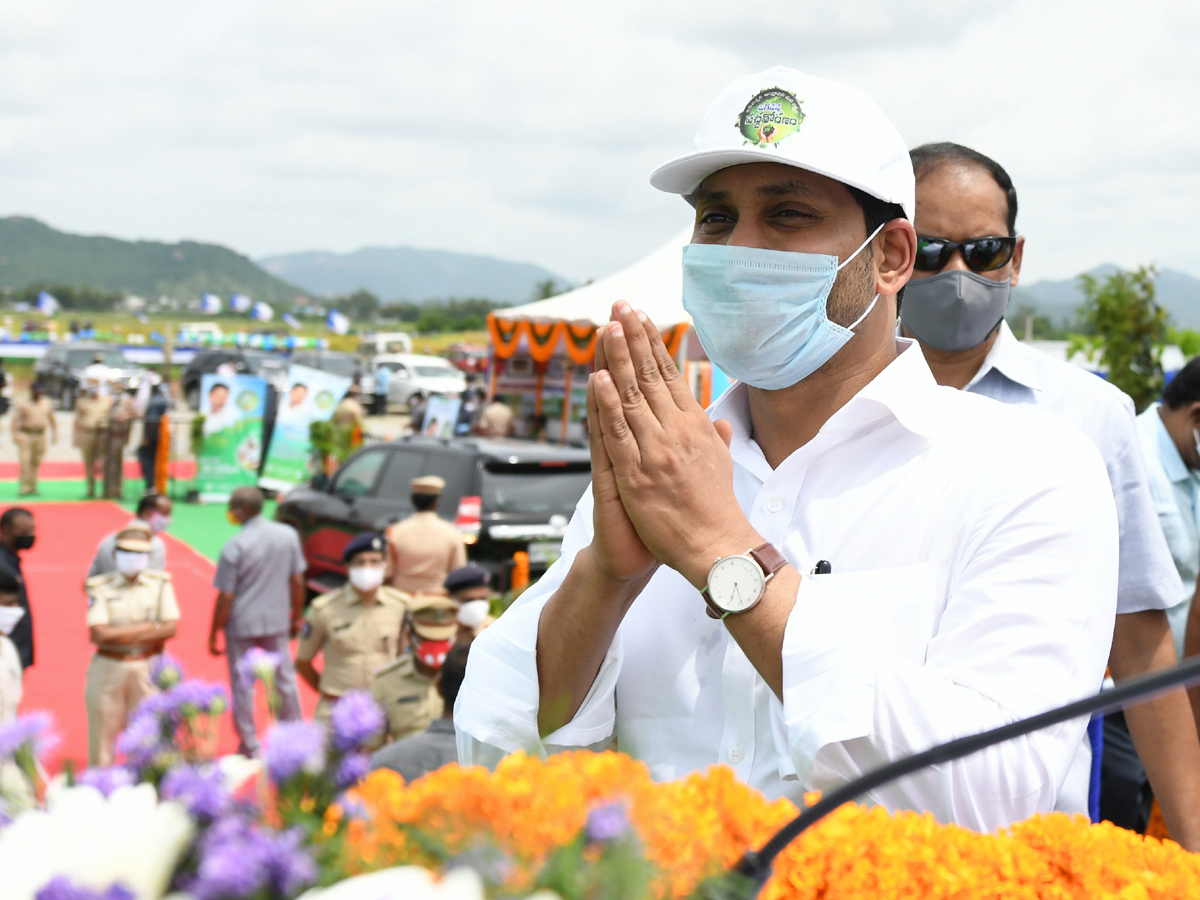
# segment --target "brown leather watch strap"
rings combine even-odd
[[[768,542],[761,545],[749,551],[749,555],[759,564],[768,578],[787,564],[787,560],[775,546]]]

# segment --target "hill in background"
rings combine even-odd
[[[526,302],[532,299],[537,283],[552,280],[561,287],[570,282],[539,266],[483,256],[405,247],[388,248],[367,247],[350,253],[308,252],[272,256],[257,260],[265,270],[318,296],[346,295],[360,289],[368,290],[385,302],[401,300],[422,301],[433,299],[484,297],[502,303]]]
[[[241,292],[256,300],[282,304],[291,302],[302,291],[266,272],[246,257],[222,246],[187,241],[174,244],[150,241],[126,241],[107,237],[74,235],[60,232],[37,220],[24,217],[0,218],[0,290],[16,290],[31,284],[86,286],[154,298],[164,295],[184,300],[197,298],[207,290],[227,298],[232,292]]]
[[[1022,306],[1033,306],[1037,314],[1048,316],[1057,328],[1066,322],[1068,329],[1074,325],[1078,308],[1084,303],[1084,297],[1077,278],[1059,280],[1043,280],[1027,286],[1023,284],[1013,289],[1009,309],[1011,318]],[[1156,280],[1156,300],[1170,315],[1171,325],[1200,331],[1200,279],[1177,270],[1161,269]],[[1118,266],[1104,263],[1086,273],[1098,278],[1104,278],[1118,271]]]

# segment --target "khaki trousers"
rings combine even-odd
[[[110,766],[114,760],[114,745],[134,709],[141,700],[157,691],[150,679],[151,659],[128,661],[119,661],[98,655],[93,656],[87,670],[85,696],[88,722],[89,766]]]
[[[95,482],[99,469],[99,476],[103,477],[107,431],[100,429],[88,429],[81,432],[79,439],[79,446],[84,466],[88,496],[94,495],[95,489]]]
[[[39,433],[19,432],[17,438],[17,442],[19,461],[19,491],[23,494],[30,493],[36,490],[37,484],[38,471],[46,449],[46,435],[44,431]]]

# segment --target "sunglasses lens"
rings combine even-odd
[[[1006,265],[1013,255],[1015,242],[1011,239],[999,238],[985,238],[966,243],[963,248],[967,265],[972,271],[981,272],[994,270]]]
[[[944,264],[944,253],[946,245],[944,241],[930,240],[918,237],[917,251],[914,263],[914,268],[920,271],[938,271]]]

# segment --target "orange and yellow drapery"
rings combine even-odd
[[[515,354],[524,336],[529,354],[536,363],[544,364],[554,356],[560,343],[564,344],[566,354],[574,365],[589,365],[594,358],[596,326],[588,322],[506,320],[495,314],[488,314],[488,330],[491,337],[493,353],[498,360],[507,360]],[[672,357],[677,354],[684,334],[689,326],[685,323],[678,323],[662,332],[663,341]]]

